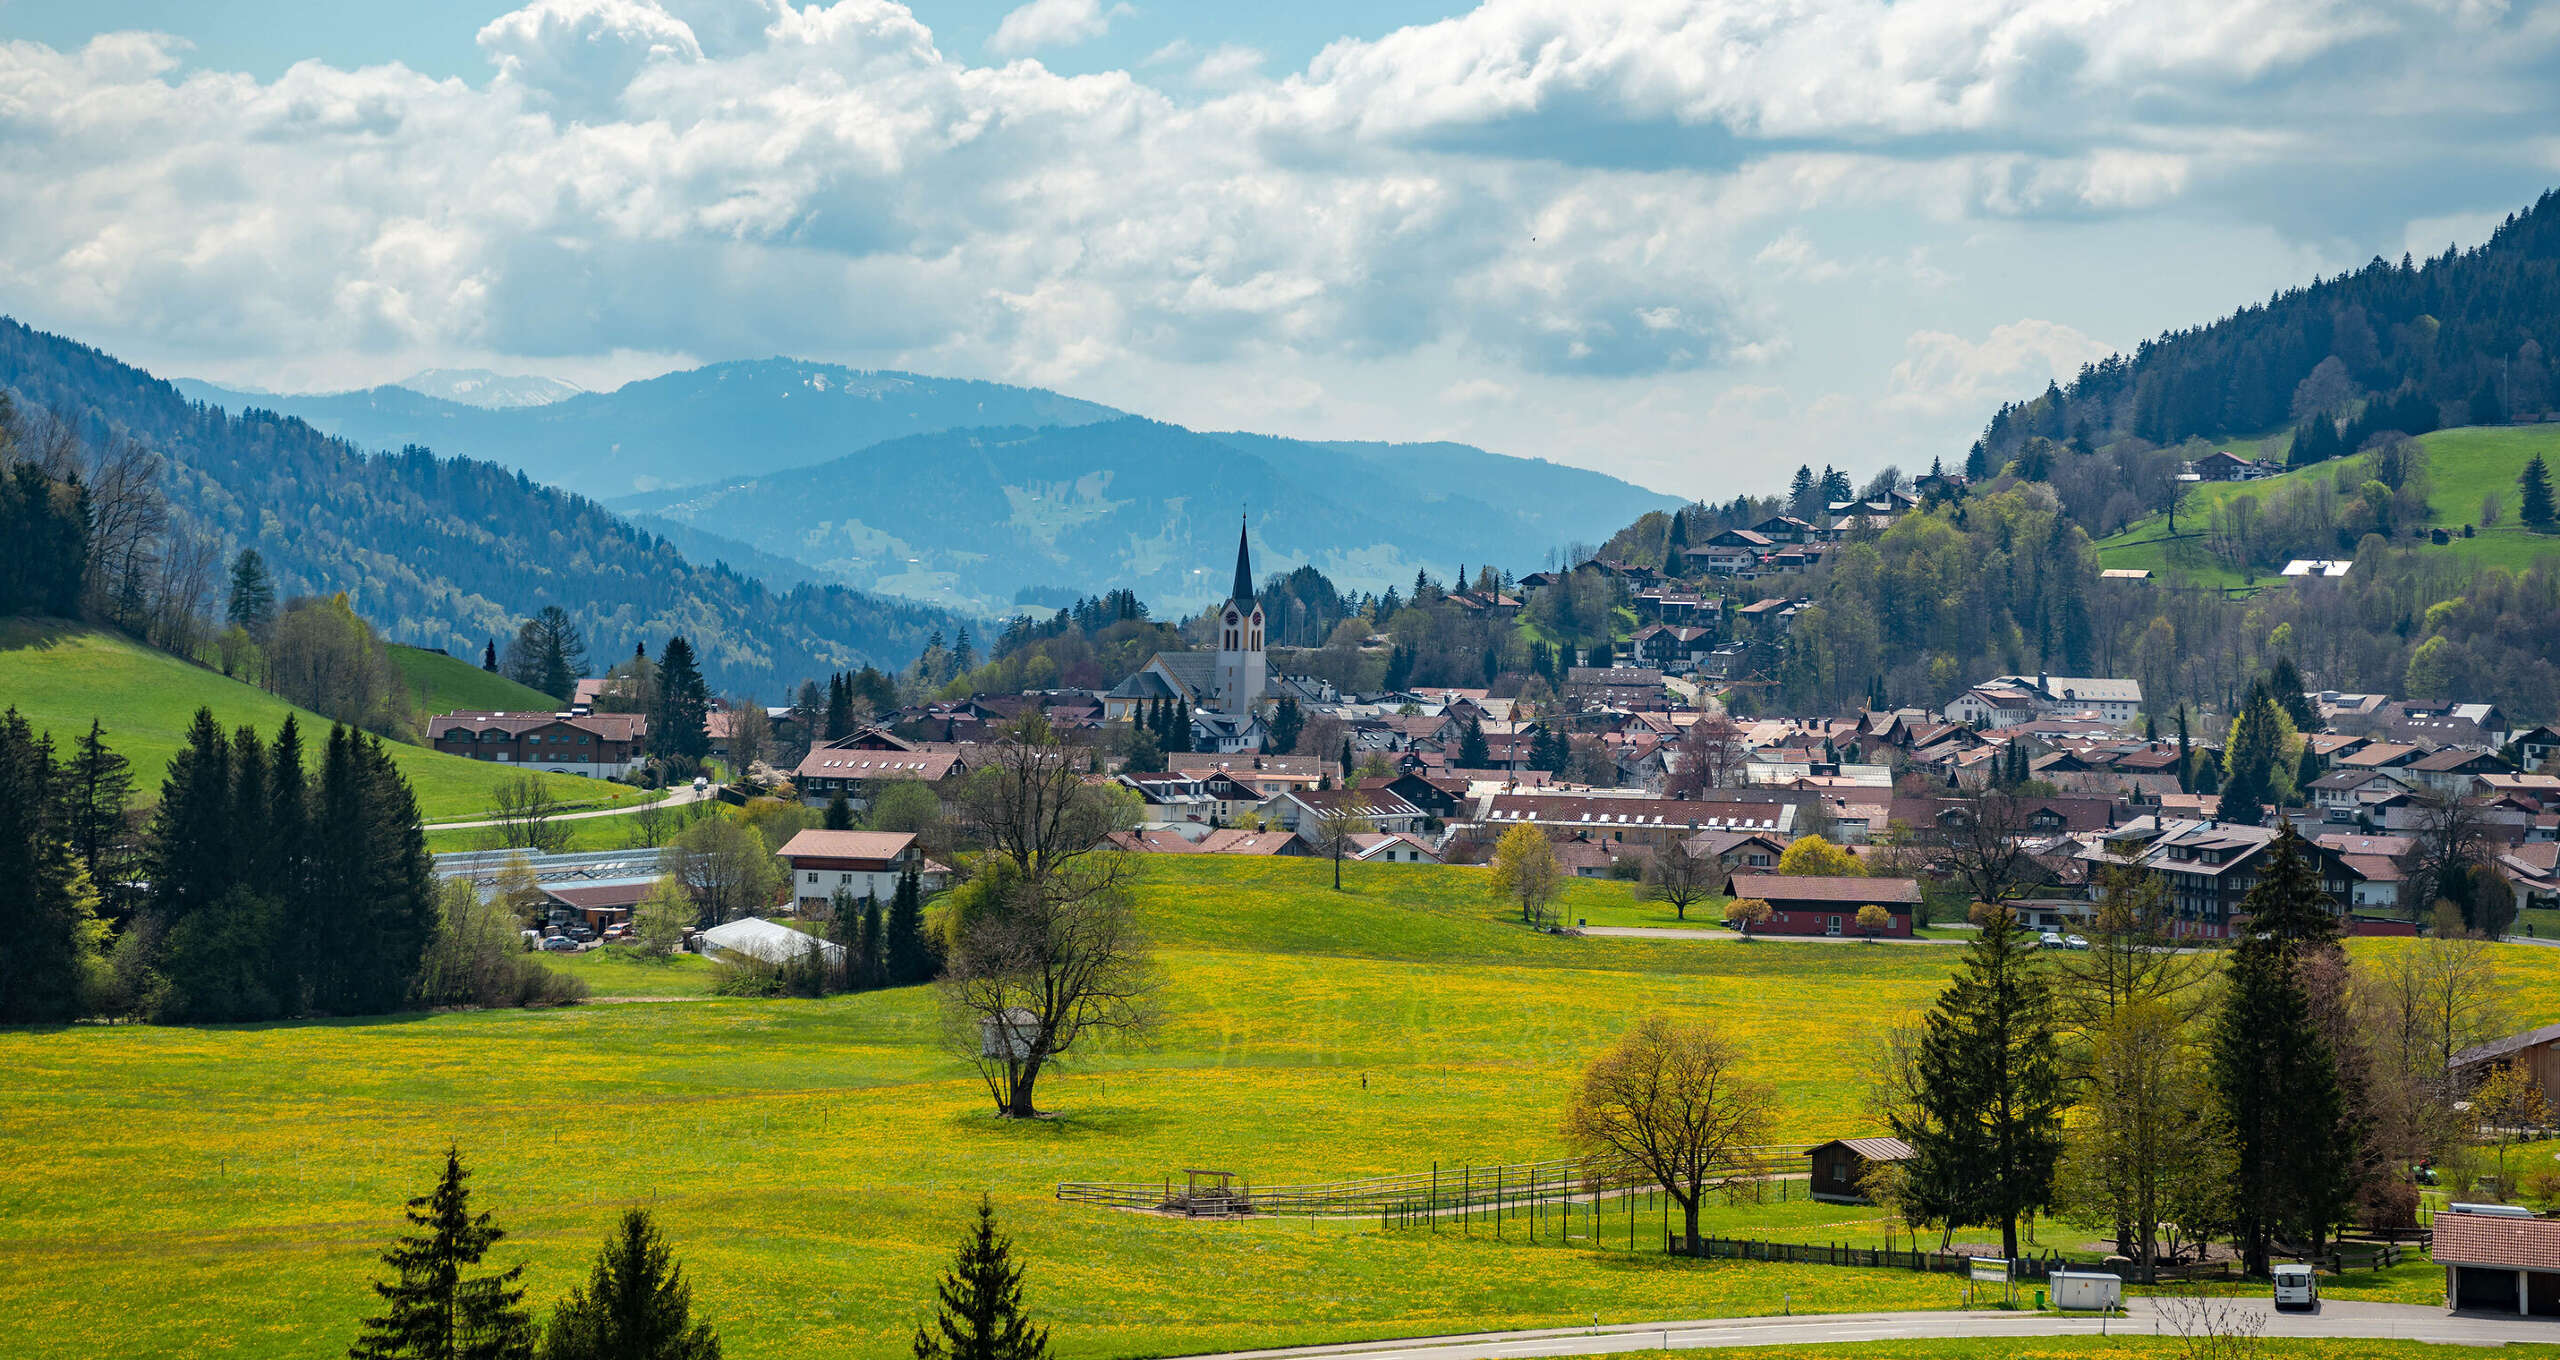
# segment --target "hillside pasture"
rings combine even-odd
[[[0,618],[0,707],[15,706],[37,729],[51,732],[61,749],[87,731],[93,716],[104,722],[107,744],[133,762],[138,798],[155,802],[166,766],[182,745],[198,708],[210,708],[226,730],[249,724],[270,738],[289,713],[298,717],[314,759],[330,728],[328,720],[245,683],[112,633],[56,620]],[[422,814],[430,819],[484,814],[492,805],[491,791],[519,770],[474,762],[405,743],[389,742],[386,747],[418,797]],[[567,807],[592,808],[636,801],[642,791],[598,780],[547,774],[541,776]]]
[[[91,1027],[0,1032],[0,1151],[16,1170],[0,1192],[0,1315],[13,1319],[12,1352],[41,1360],[104,1355],[302,1356],[342,1350],[368,1306],[374,1259],[449,1139],[475,1170],[475,1201],[512,1234],[497,1258],[526,1264],[534,1299],[547,1303],[577,1278],[618,1210],[643,1203],[659,1214],[734,1356],[899,1356],[971,1204],[988,1192],[1031,1261],[1030,1296],[1070,1360],[1507,1327],[1684,1316],[1956,1306],[1960,1282],[1896,1271],[1669,1261],[1647,1249],[1658,1228],[1604,1205],[1599,1238],[1532,1246],[1463,1229],[1386,1231],[1366,1220],[1192,1223],[1056,1203],[1059,1180],[1157,1181],[1191,1167],[1222,1167],[1267,1184],[1534,1160],[1564,1153],[1556,1128],[1569,1080],[1600,1047],[1650,1010],[1715,1020],[1776,1092],[1788,1142],[1873,1131],[1857,1100],[1869,1038],[1917,1016],[1943,985],[1959,950],[1554,937],[1528,932],[1485,895],[1482,871],[1353,864],[1338,894],[1324,862],[1164,857],[1148,861],[1140,893],[1163,969],[1162,1026],[1149,1040],[1080,1053],[1042,1083],[1043,1121],[1000,1123],[975,1073],[954,1055],[930,988],[807,1001],[692,1000],[245,1027]],[[1873,1241],[1886,1230],[1870,1211],[1793,1203],[1719,1208],[1709,1220],[1720,1235]],[[700,982],[697,964],[644,965],[599,954],[562,961],[607,996],[684,996]],[[2560,1001],[2560,957],[2521,947],[2501,953],[2520,1001],[2544,1012]],[[1566,904],[1626,898],[1627,884],[1575,882]]]
[[[552,697],[497,673],[487,672],[471,661],[432,650],[396,644],[388,648],[391,659],[400,672],[420,721],[438,714],[462,711],[552,712],[560,706]]]

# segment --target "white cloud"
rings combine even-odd
[[[0,43],[0,287],[20,314],[156,363],[382,377],[440,364],[568,372],[611,356],[796,354],[1048,382],[1166,416],[1236,424],[1258,410],[1393,422],[1415,393],[1501,410],[1476,436],[1709,476],[1686,450],[1719,390],[1839,422],[1843,440],[1932,439],[2096,355],[2092,334],[2150,335],[2296,280],[2262,271],[2221,293],[2195,238],[2225,220],[2351,264],[2404,232],[2465,239],[2553,164],[2560,26],[2546,13],[2438,12],[2420,0],[2149,0],[1792,0],[1496,0],[1448,21],[1330,46],[1302,71],[1264,75],[1261,54],[1207,37],[1163,46],[1133,73],[1065,77],[1027,60],[989,66],[943,51],[913,12],[891,0],[534,0],[479,31],[491,74],[474,82],[301,62],[270,81],[190,68],[171,39],[119,33],[70,52]],[[1003,56],[1092,38],[1127,10],[1104,0],[1034,0],[1006,15],[988,49]],[[2400,193],[2375,236],[2305,190],[2345,183]],[[2203,280],[2167,313],[2157,284],[2126,285],[2103,323],[2063,309],[2114,279]],[[2065,243],[2022,268],[2017,243],[2063,243],[2110,223],[2131,224],[2074,268]],[[1882,410],[1910,417],[1883,435],[1856,433]]]
[[[2114,350],[2069,326],[2030,317],[1995,327],[1978,343],[1941,331],[1920,331],[1906,339],[1906,357],[1893,366],[1887,405],[1907,411],[1938,415],[2034,396],[2048,382],[2068,378],[2084,364],[2103,358]]]
[[[1020,56],[1045,47],[1074,45],[1105,35],[1114,19],[1132,12],[1127,4],[1115,4],[1106,10],[1098,0],[1033,0],[1008,12],[986,44],[989,50],[1001,56]]]

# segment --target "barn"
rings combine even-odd
[[[1871,1202],[1863,1187],[1864,1176],[1872,1165],[1906,1163],[1915,1155],[1908,1144],[1897,1138],[1883,1136],[1832,1140],[1808,1150],[1811,1194],[1814,1201],[1863,1204]]]

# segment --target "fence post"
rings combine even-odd
[[[1438,1164],[1436,1158],[1432,1165],[1430,1189],[1429,1208],[1431,1231],[1436,1234],[1439,1226],[1439,1217],[1437,1209]]]

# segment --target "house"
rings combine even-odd
[[[2352,822],[2367,806],[2408,791],[2409,785],[2401,776],[2384,769],[2342,769],[2322,775],[2308,786],[2307,791],[2326,819],[2335,822]]]
[[[831,965],[841,964],[845,953],[844,946],[763,918],[746,917],[707,929],[695,937],[695,948],[707,958],[778,966],[801,959],[813,948]]]
[[[2201,481],[2215,482],[2250,481],[2272,476],[2283,470],[2280,466],[2270,462],[2243,458],[2224,449],[2195,460],[2185,466]]]
[[[1659,706],[1664,691],[1662,671],[1649,667],[1572,667],[1567,673],[1566,697],[1587,706],[1626,707]]]
[[[1816,528],[1811,523],[1796,516],[1782,514],[1772,516],[1750,527],[1748,531],[1768,542],[1800,545],[1812,540]]]
[[[1885,908],[1891,923],[1876,935],[1880,938],[1911,938],[1914,909],[1923,901],[1918,882],[1908,878],[1840,877],[1735,873],[1728,890],[1736,900],[1754,898],[1768,902],[1773,910],[1769,920],[1753,928],[1759,933],[1820,936],[1857,936],[1866,933],[1856,922],[1860,909],[1871,904]]]
[[[926,859],[914,833],[807,829],[797,833],[776,853],[789,869],[793,898],[803,914],[823,911],[839,891],[855,899],[873,898],[885,902],[894,894],[900,877],[911,868],[919,873],[927,893],[941,889],[946,870]]]
[[[1669,670],[1688,670],[1704,663],[1713,652],[1718,640],[1716,633],[1706,628],[1653,623],[1639,630],[1626,643],[1630,659],[1641,666]]]
[[[1266,800],[1290,789],[1311,789],[1339,773],[1331,763],[1315,756],[1279,755],[1242,753],[1174,753],[1165,757],[1170,771],[1197,776],[1219,773],[1228,776]]]
[[[2496,866],[2516,895],[2518,908],[2547,908],[2560,904],[2560,841],[2534,840],[2515,845],[2495,857]]]
[[[1307,841],[1293,831],[1263,831],[1240,828],[1230,828],[1210,832],[1197,843],[1196,850],[1200,853],[1296,857],[1312,856],[1314,851]]]
[[[2104,677],[2071,677],[2040,673],[2034,676],[2016,675],[1997,676],[1976,688],[2023,691],[2030,699],[2034,717],[2070,717],[2089,714],[2110,725],[2128,724],[2140,717],[2144,697],[2139,680]],[[1956,715],[1956,704],[1949,705],[1949,721],[1973,721]],[[1993,721],[1992,727],[2011,724]]]
[[[1999,683],[1974,686],[1947,705],[1943,714],[1949,722],[1995,728],[2014,726],[2030,720],[2036,713],[2036,699],[2023,688]]]
[[[1416,831],[1424,818],[1422,810],[1388,789],[1364,787],[1346,789],[1286,791],[1261,805],[1260,813],[1270,825],[1288,828],[1312,839],[1328,817],[1349,817],[1368,824],[1373,831],[1393,834]]]
[[[2347,576],[2353,565],[2351,560],[2297,559],[2289,561],[2279,572],[2281,577],[2299,579],[2339,579]]]
[[[1362,833],[1350,838],[1349,858],[1365,862],[1442,864],[1446,862],[1441,853],[1429,841],[1410,833]]]
[[[1729,528],[1719,532],[1705,543],[1683,550],[1683,569],[1721,575],[1739,575],[1751,572],[1758,566],[1761,555],[1772,548],[1773,542],[1769,537],[1750,530]]]
[[[581,924],[601,934],[609,926],[629,922],[638,904],[656,887],[657,877],[643,877],[608,881],[583,881],[571,884],[540,885],[547,922],[552,925]]]
[[[642,762],[647,724],[641,715],[614,713],[459,711],[435,716],[428,725],[434,750],[470,759],[522,765],[545,771],[608,779],[629,773]]]
[[[2529,771],[2541,771],[2560,754],[2560,729],[2549,725],[2542,725],[2513,735],[2510,743],[2520,768]]]
[[[2445,1306],[2450,1309],[2560,1318],[2560,1221],[2534,1217],[2529,1210],[2499,1206],[2458,1206],[2435,1215],[2430,1250],[2432,1260],[2445,1268]]]
[[[2135,862],[2165,878],[2177,932],[2209,938],[2225,938],[2235,928],[2239,907],[2282,829],[2210,820],[2194,821],[2154,815],[2136,818],[2109,830],[2075,856],[2088,867],[2092,893],[2101,879],[2095,871],[2104,863]],[[2351,894],[2350,877],[2339,853],[2313,841],[2302,847],[2317,865],[2322,888],[2341,915]]]
[[[1797,809],[1793,804],[1772,802],[1717,802],[1591,794],[1508,793],[1488,798],[1474,832],[1483,839],[1497,839],[1513,825],[1533,824],[1554,840],[1587,833],[1614,842],[1650,846],[1675,837],[1685,839],[1706,830],[1758,831],[1792,839]]]
[[[1869,1168],[1879,1165],[1897,1165],[1911,1161],[1915,1154],[1908,1144],[1895,1137],[1836,1139],[1808,1149],[1811,1197],[1818,1202],[1864,1204],[1872,1202],[1864,1189],[1864,1180]]]
[[[2509,774],[2512,768],[2504,758],[2487,751],[2450,747],[2429,753],[2408,764],[2404,769],[2422,784],[2435,791],[2460,795],[2472,792],[2479,777]]]
[[[841,793],[856,811],[866,810],[885,784],[907,782],[924,783],[939,795],[969,774],[969,761],[956,749],[928,750],[881,732],[876,739],[859,734],[813,749],[793,768],[792,781],[804,804],[823,805]],[[898,744],[883,750],[855,744],[882,738]]]

